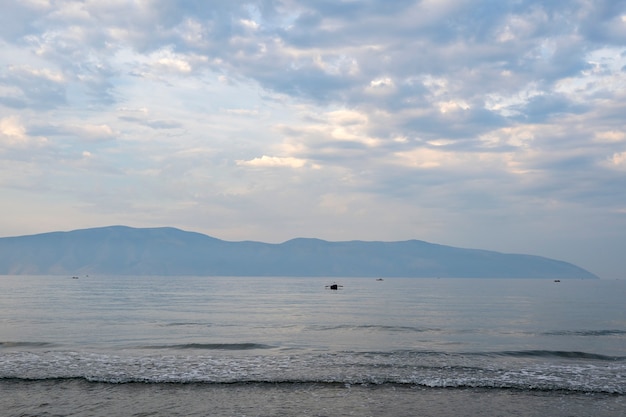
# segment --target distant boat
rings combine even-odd
[[[376,281],[383,281],[383,278],[377,278]]]
[[[79,277],[77,276],[72,276],[72,279],[79,279]]]
[[[326,288],[329,288],[331,290],[338,290],[338,289],[343,287],[343,285],[333,284],[329,285],[327,285]]]
[[[562,281],[558,280],[560,279],[557,279],[553,281],[556,282],[557,282],[557,283]]]

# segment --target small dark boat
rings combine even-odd
[[[329,288],[331,290],[338,290],[338,289],[343,287],[342,285],[334,284],[330,284],[332,285],[327,285],[326,288]]]

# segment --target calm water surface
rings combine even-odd
[[[626,404],[626,281],[563,280],[560,284],[547,280],[417,279],[246,278],[188,277],[54,277],[0,276],[0,388],[13,394],[9,408],[14,414],[37,415],[36,410],[65,415],[94,415],[93,408],[110,415],[118,407],[139,412],[156,407],[155,415],[204,415],[212,409],[215,415],[358,415],[414,415],[415,407],[422,407],[422,415],[453,415],[454,404],[467,411],[473,397],[475,415],[499,415],[513,404],[527,404],[521,415],[541,415],[548,410],[554,415],[611,415]],[[52,400],[60,391],[77,394],[66,406]],[[319,395],[335,404],[333,413],[321,406]],[[277,399],[271,410],[258,407],[270,397]],[[344,286],[337,292],[324,288],[335,281]],[[100,390],[117,399],[104,404]],[[484,399],[498,405],[484,411]],[[214,402],[224,405],[219,413]]]

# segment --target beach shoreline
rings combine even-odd
[[[295,415],[316,416],[407,416],[414,415],[438,417],[443,416],[484,416],[523,415],[529,417],[550,415],[555,417],[577,415],[593,415],[597,417],[609,417],[617,415],[626,408],[626,396],[620,395],[558,391],[470,388],[434,388],[388,384],[378,385],[351,385],[315,383],[242,383],[224,384],[202,383],[130,383],[118,384],[91,382],[81,379],[31,381],[16,379],[0,380],[0,390],[3,394],[1,414],[29,416],[41,415],[90,416],[94,417],[115,415],[138,416],[142,415],[159,416],[291,416]]]

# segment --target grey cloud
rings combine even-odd
[[[552,117],[566,113],[581,113],[589,108],[581,104],[574,103],[565,96],[558,94],[552,94],[550,95],[541,95],[533,97],[526,103],[520,106],[514,106],[521,116],[515,118],[521,121],[532,123],[541,123],[547,121]]]
[[[574,204],[590,208],[600,208],[603,212],[613,210],[618,211],[622,209],[626,194],[619,185],[626,178],[617,176],[612,172],[606,171],[598,168],[596,159],[592,156],[577,155],[562,157],[556,156],[539,164],[535,165],[535,169],[539,170],[534,181],[528,181],[515,192],[519,195],[524,195],[530,198],[561,202],[563,204]]]
[[[28,127],[28,134],[34,136],[39,136],[69,138],[90,142],[107,142],[116,139],[117,135],[108,125],[101,125],[68,123],[66,124],[34,124]]]
[[[401,124],[404,128],[403,134],[413,137],[420,137],[432,140],[437,139],[459,139],[476,138],[481,134],[494,129],[505,126],[509,124],[506,119],[493,112],[480,108],[474,109],[454,111],[452,114],[443,114],[433,111],[418,117],[412,117]]]
[[[56,80],[45,73],[31,68],[19,67],[10,67],[4,73],[0,74],[0,86],[3,86],[14,91],[14,94],[10,94],[0,98],[0,102],[9,107],[18,108],[30,107],[36,109],[49,109],[58,107],[66,103],[66,87],[64,82],[60,80]]]
[[[626,45],[626,29],[624,26],[623,17],[626,13],[626,5],[623,1],[603,0],[599,0],[587,5],[582,11],[582,18],[580,24],[581,33],[589,40],[601,44],[620,46]]]
[[[45,10],[45,7],[30,7],[24,2],[3,2],[2,7],[2,13],[0,13],[0,38],[4,39],[11,42],[15,41],[37,30],[38,19]]]
[[[28,105],[27,101],[25,99],[17,97],[0,97],[0,103],[7,107],[15,109],[23,109],[27,107]]]
[[[118,119],[129,122],[133,123],[137,123],[155,129],[174,129],[183,127],[183,124],[177,121],[173,120],[146,119],[141,117],[129,116],[119,116]]]
[[[336,101],[340,101],[345,98],[345,89],[353,82],[345,77],[330,75],[319,69],[308,65],[307,67],[294,70],[289,70],[282,73],[282,77],[278,80],[273,78],[273,75],[268,74],[264,77],[259,77],[260,82],[267,81],[271,82],[273,90],[307,100],[312,100],[321,103]]]

